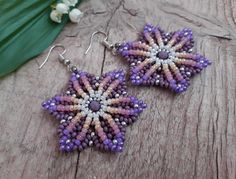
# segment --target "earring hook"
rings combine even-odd
[[[45,64],[48,60],[51,53],[55,48],[60,47],[64,50],[62,53],[59,53],[59,57],[63,59],[65,58],[63,56],[66,52],[66,48],[61,44],[56,44],[52,46],[49,51],[45,59],[41,65],[40,65],[38,69],[41,69]]]
[[[92,46],[94,36],[97,34],[99,34],[99,33],[105,36],[104,41],[103,39],[102,44],[106,46],[106,47],[110,49],[114,46],[107,41],[108,40],[108,36],[105,32],[101,31],[96,31],[94,32],[93,32],[90,38],[90,42],[88,47],[86,51],[85,50],[85,55],[88,53]]]

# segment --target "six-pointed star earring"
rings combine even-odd
[[[40,70],[47,61],[53,49],[60,46],[64,51],[59,54],[59,61],[69,68],[71,75],[66,91],[56,95],[42,103],[42,107],[61,122],[58,129],[60,150],[70,152],[74,150],[78,150],[81,151],[90,146],[94,146],[99,149],[116,152],[121,152],[123,149],[125,137],[125,127],[136,121],[140,113],[146,108],[146,104],[135,97],[127,95],[124,72],[122,70],[112,71],[97,77],[86,72],[81,71],[67,59],[64,56],[66,50],[64,46],[59,44],[52,46],[46,58],[39,68]]]
[[[106,37],[102,43],[115,54],[119,54],[123,57],[129,62],[130,66],[130,79],[133,85],[154,85],[164,87],[169,89],[177,93],[180,93],[186,91],[190,83],[190,77],[191,77],[200,72],[204,68],[205,68],[212,63],[203,56],[199,54],[191,52],[194,44],[192,31],[188,29],[179,30],[175,32],[166,33],[159,27],[155,27],[147,23],[144,28],[144,29],[137,41],[123,43],[121,44],[117,43],[114,45],[108,42],[106,34],[103,32],[98,31],[93,33],[92,38],[95,34],[100,33],[104,34]],[[87,53],[91,46],[88,47]]]
[[[155,27],[147,23],[144,28],[143,32],[140,37],[137,41],[125,43],[120,46],[118,50],[120,54],[128,60],[131,66],[130,70],[131,78],[131,82],[136,85],[154,85],[168,88],[177,93],[180,93],[186,91],[190,83],[190,77],[200,72],[204,68],[205,68],[212,63],[203,56],[199,54],[192,53],[192,49],[194,44],[192,31],[188,29],[179,30],[175,32],[166,33],[159,27]]]

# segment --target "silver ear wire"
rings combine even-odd
[[[64,50],[62,53],[59,53],[59,59],[62,63],[65,59],[65,57],[63,56],[66,52],[66,48],[61,44],[56,44],[52,46],[49,51],[45,59],[41,65],[40,65],[38,69],[41,69],[45,64],[48,60],[51,53],[55,48],[60,47]]]
[[[112,50],[114,47],[114,45],[109,42],[108,41],[108,36],[105,32],[101,31],[97,31],[93,32],[90,38],[90,42],[88,47],[84,54],[86,55],[88,53],[92,46],[94,36],[97,34],[99,34],[99,33],[105,36],[104,40],[101,42],[104,46],[110,50]]]
[[[86,51],[85,50],[85,55],[88,53],[92,46],[94,36],[97,34],[99,34],[99,33],[105,36],[105,39],[103,40],[107,41],[108,37],[106,33],[102,31],[96,31],[94,32],[93,32],[90,38],[89,46],[88,47]]]

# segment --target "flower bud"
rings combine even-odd
[[[79,23],[80,20],[83,15],[83,13],[78,9],[74,9],[69,13],[69,17],[71,21],[75,23]]]
[[[78,2],[78,0],[63,0],[63,3],[67,5],[68,7],[71,6],[75,6]]]
[[[69,8],[66,4],[63,3],[59,3],[56,5],[56,9],[59,13],[64,14],[68,14]]]
[[[51,11],[50,16],[51,20],[58,23],[61,23],[62,16],[63,15],[56,10],[52,10],[54,11]]]

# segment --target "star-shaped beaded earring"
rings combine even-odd
[[[133,96],[129,96],[127,93],[127,88],[125,82],[125,76],[123,70],[112,71],[97,77],[86,72],[80,71],[68,60],[64,58],[65,50],[64,46],[59,44],[52,46],[45,60],[39,68],[40,70],[48,59],[50,54],[54,48],[59,47],[63,48],[64,52],[59,55],[59,60],[68,67],[72,74],[68,84],[68,89],[63,93],[58,94],[42,103],[42,107],[57,119],[58,119],[60,123],[58,131],[59,133],[59,140],[60,150],[68,152],[75,150],[81,151],[90,146],[94,146],[99,149],[115,152],[120,152],[123,150],[125,138],[125,127],[136,121],[140,113],[146,108],[146,104],[142,101]]]
[[[194,76],[195,74],[199,73],[211,63],[208,59],[201,55],[196,53],[193,53],[192,50],[194,43],[192,30],[188,29],[179,30],[175,32],[166,33],[159,27],[155,27],[152,25],[146,24],[143,31],[140,35],[138,40],[131,42],[122,43],[122,44],[117,43],[114,45],[107,41],[107,37],[102,43],[115,54],[119,54],[123,57],[129,62],[130,68],[130,79],[132,84],[137,85],[154,85],[164,87],[169,89],[177,93],[185,92],[190,84],[190,77]],[[106,35],[103,31],[99,33]],[[92,34],[98,33],[99,31]]]

